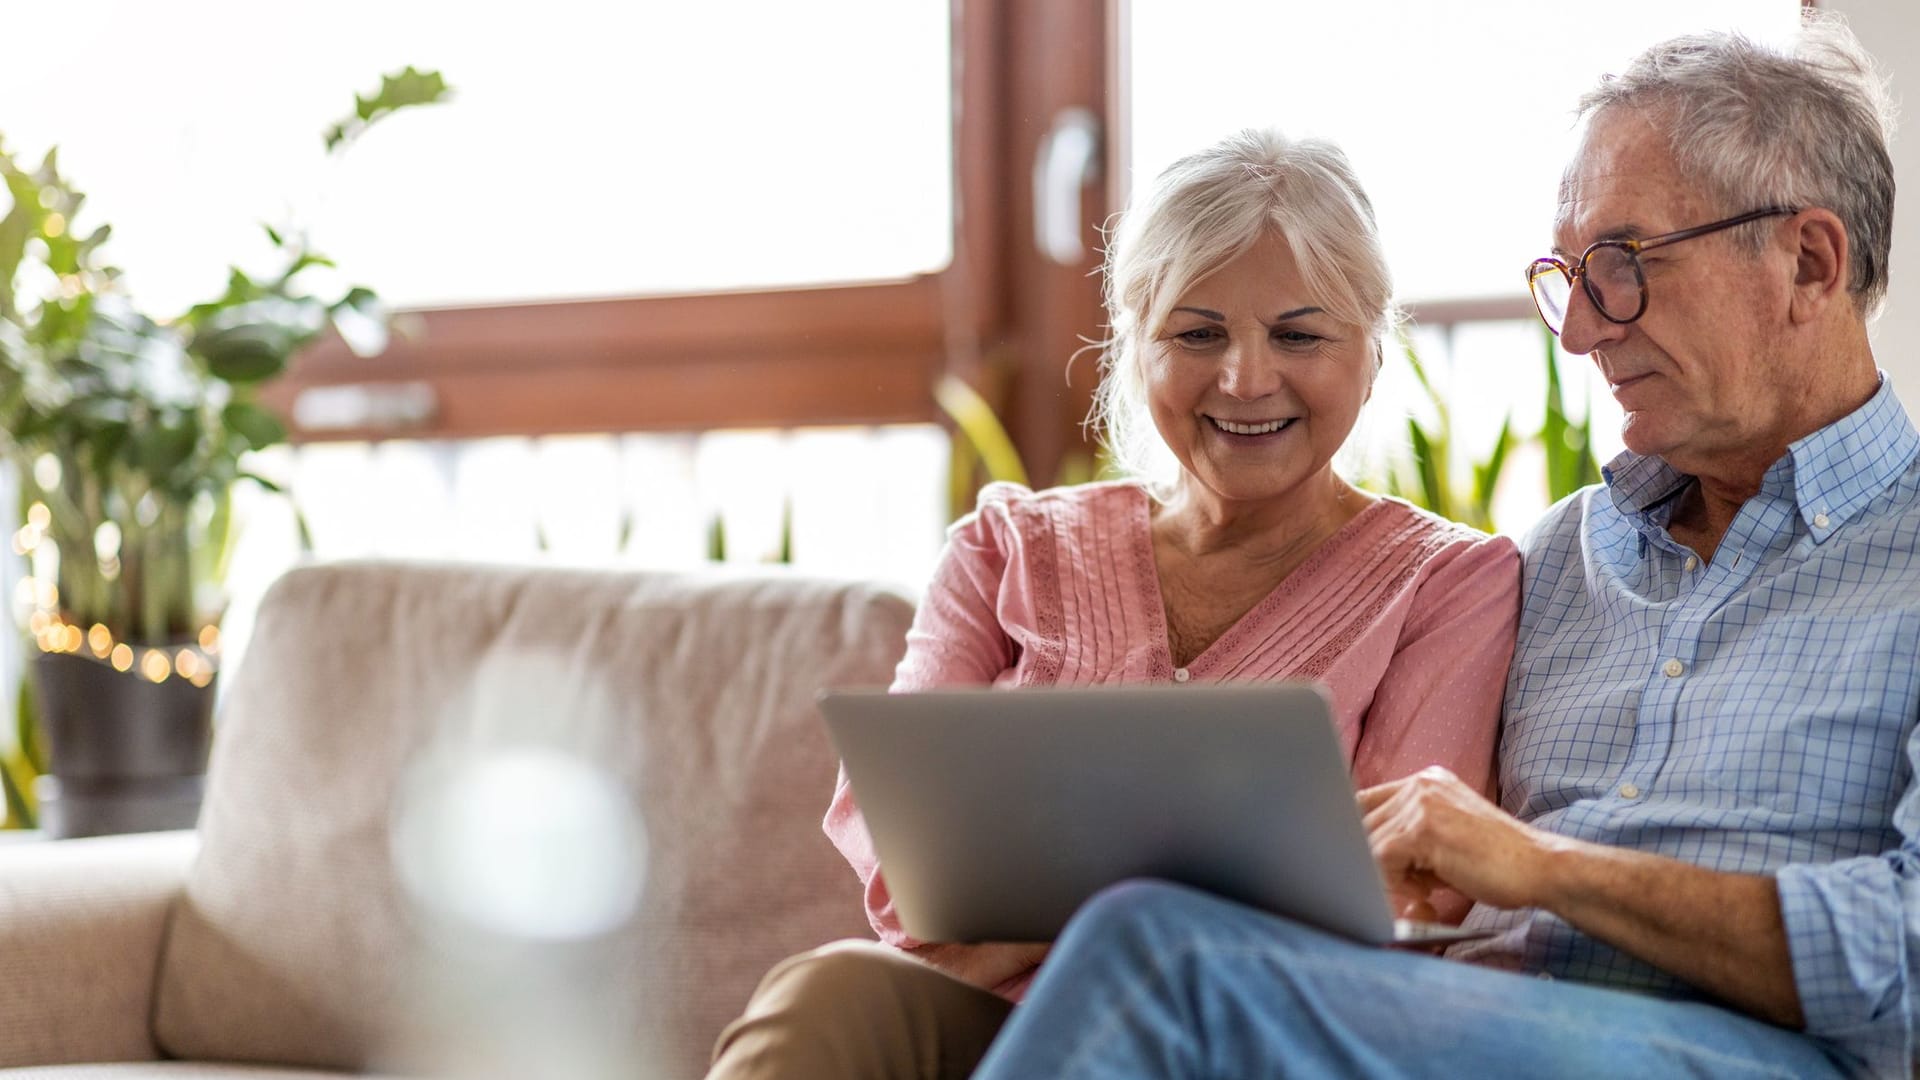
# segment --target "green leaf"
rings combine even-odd
[[[199,424],[191,414],[187,414],[176,424],[150,427],[135,433],[132,441],[134,457],[144,471],[157,478],[166,476],[188,460],[193,454],[199,442]]]
[[[197,334],[189,348],[207,364],[209,371],[218,378],[232,383],[253,383],[278,375],[284,368],[291,354],[303,343],[303,335],[287,327],[270,324],[244,324]]]
[[[363,287],[354,287],[339,301],[329,307],[329,314],[335,329],[349,349],[358,356],[369,357],[384,352],[390,341],[389,327],[390,319],[386,307],[372,291]]]
[[[245,441],[247,449],[256,451],[284,442],[287,436],[287,429],[275,415],[261,406],[248,402],[235,402],[227,406],[222,413],[222,420],[228,430],[238,435]]]
[[[247,470],[243,470],[238,473],[239,478],[250,481],[272,494],[285,495],[286,491],[283,485],[257,473]]]
[[[282,234],[272,224],[262,223],[263,228],[271,242],[276,248],[285,246],[285,241]]]
[[[323,136],[327,151],[333,152],[349,144],[360,136],[375,123],[403,109],[443,102],[450,94],[450,89],[438,71],[421,72],[410,66],[401,71],[384,76],[379,91],[371,97],[355,96],[355,114],[328,127]]]

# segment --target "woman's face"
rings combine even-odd
[[[1201,486],[1226,501],[1259,501],[1281,497],[1330,471],[1333,456],[1346,439],[1370,393],[1374,369],[1373,343],[1361,327],[1336,320],[1306,288],[1290,250],[1278,233],[1269,233],[1248,250],[1181,294],[1164,326],[1146,338],[1140,351],[1152,421],[1184,469],[1186,484]]]

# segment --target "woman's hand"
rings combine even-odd
[[[992,943],[975,945],[961,944],[923,944],[907,951],[940,970],[977,987],[990,991],[1005,982],[1038,966],[1051,948],[1051,943]]]

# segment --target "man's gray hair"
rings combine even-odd
[[[1141,352],[1163,327],[1180,295],[1270,234],[1279,234],[1289,247],[1314,302],[1342,322],[1359,327],[1372,339],[1377,371],[1383,339],[1395,323],[1391,278],[1377,232],[1372,207],[1343,151],[1327,140],[1290,138],[1276,130],[1248,129],[1171,164],[1122,216],[1111,234],[1104,270],[1110,336],[1105,343],[1093,416],[1115,465],[1163,494],[1178,472],[1176,464],[1151,422]]]
[[[1875,315],[1887,288],[1895,182],[1888,147],[1895,124],[1884,78],[1839,14],[1809,11],[1792,43],[1775,49],[1738,34],[1710,33],[1679,37],[1648,48],[1619,76],[1609,76],[1580,100],[1579,113],[1587,118],[1616,107],[1641,111],[1666,133],[1681,171],[1723,201],[1727,215],[1770,206],[1827,208],[1841,218],[1850,244],[1849,290],[1862,317]],[[1739,228],[1756,251],[1763,240],[1764,223]]]

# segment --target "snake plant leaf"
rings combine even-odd
[[[1436,513],[1448,517],[1454,516],[1449,493],[1441,474],[1441,462],[1433,441],[1416,419],[1408,418],[1409,439],[1423,497],[1421,504]]]
[[[961,378],[949,373],[939,379],[934,392],[937,403],[952,421],[959,432],[978,452],[990,478],[1024,484],[1029,484],[1027,471],[1012,440],[986,400]]]
[[[1473,502],[1484,518],[1490,519],[1492,500],[1507,457],[1513,443],[1512,418],[1510,412],[1504,419],[1493,448],[1485,461],[1474,465]]]
[[[30,829],[35,828],[37,819],[26,801],[23,784],[16,780],[15,773],[19,770],[12,754],[0,759],[0,793],[4,794],[5,815],[0,815],[0,823],[9,828]]]
[[[1592,446],[1592,427],[1593,419],[1590,395],[1584,417],[1578,425],[1570,421],[1565,405],[1565,389],[1559,372],[1557,339],[1548,333],[1544,350],[1547,380],[1546,416],[1540,435],[1547,462],[1547,482],[1549,498],[1555,502],[1580,489],[1598,482],[1600,477]]]
[[[242,438],[248,450],[259,450],[286,441],[287,430],[282,422],[270,411],[258,405],[248,402],[233,402],[222,409],[222,420],[228,430]]]
[[[38,716],[37,699],[32,679],[22,679],[17,693],[15,717],[16,725],[15,749],[28,770],[36,774],[45,772],[48,768],[48,755],[36,721]]]
[[[1433,386],[1411,338],[1403,334],[1401,341],[1403,354],[1420,387],[1429,400],[1438,402],[1440,398]]]

